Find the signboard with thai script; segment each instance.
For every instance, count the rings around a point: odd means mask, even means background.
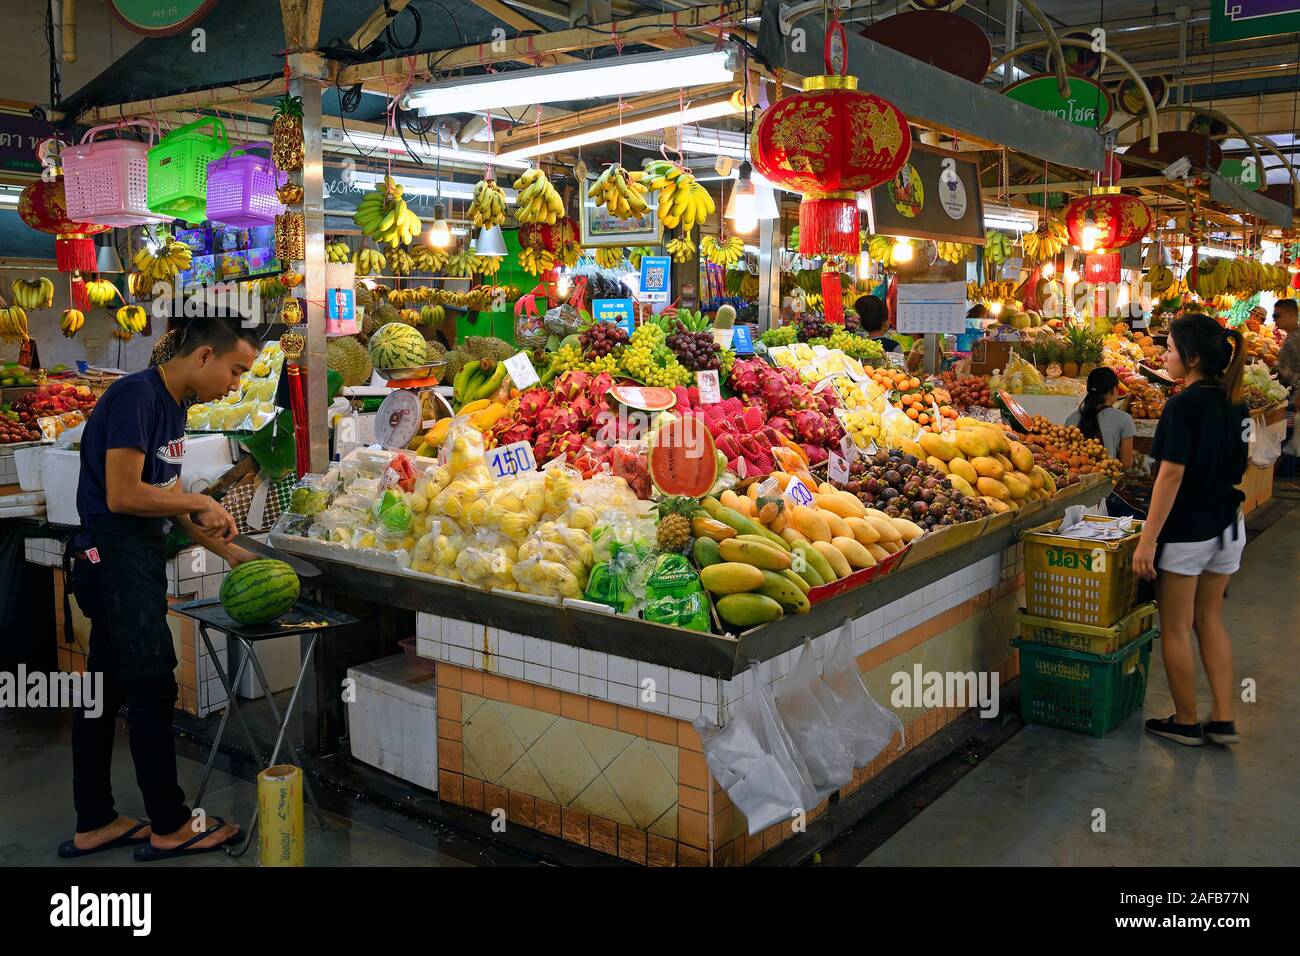
[[[1300,0],[1211,0],[1210,38],[1212,42],[1225,42],[1272,36],[1300,31]]]
[[[1021,80],[1004,89],[1004,95],[1075,125],[1097,130],[1111,118],[1113,107],[1109,92],[1094,80],[1080,76],[1068,76],[1070,95],[1062,98],[1055,74],[1039,74]]]

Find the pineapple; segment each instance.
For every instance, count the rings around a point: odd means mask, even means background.
[[[285,95],[275,101],[272,128],[272,158],[277,169],[288,172],[302,169],[305,157],[303,128],[302,121],[303,102],[301,97]]]
[[[693,499],[677,496],[664,498],[658,505],[659,522],[656,539],[658,550],[665,552],[683,552],[691,543],[690,515],[698,508],[698,503]]]

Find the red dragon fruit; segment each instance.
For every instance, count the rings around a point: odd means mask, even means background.
[[[536,424],[541,414],[550,404],[551,395],[544,389],[538,388],[526,391],[519,397],[519,404],[518,415],[521,420],[530,424]]]
[[[777,416],[768,420],[767,424],[767,428],[775,432],[780,436],[793,439],[795,434],[794,429],[789,419],[782,416]],[[778,444],[780,440],[774,440],[771,444]]]
[[[810,409],[795,412],[791,417],[795,430],[802,441],[823,444],[829,443],[833,435],[832,423],[823,415],[819,412]]]
[[[614,383],[613,376],[607,372],[601,372],[589,380],[586,393],[595,405],[604,402],[606,394]]]
[[[823,446],[810,443],[803,443],[802,447],[807,455],[808,459],[810,465],[816,465],[827,460],[829,456],[827,449]]]
[[[555,382],[553,389],[557,398],[566,401],[570,401],[582,394],[589,386],[592,377],[586,372],[574,369],[562,374]]]
[[[576,415],[580,423],[579,430],[586,430],[590,425],[595,414],[596,408],[595,404],[588,394],[583,393],[573,398],[569,404],[569,410]]]

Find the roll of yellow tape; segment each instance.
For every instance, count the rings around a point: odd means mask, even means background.
[[[292,764],[269,767],[258,775],[258,792],[260,827],[260,865],[264,867],[300,867],[304,865],[303,798],[301,770]]]

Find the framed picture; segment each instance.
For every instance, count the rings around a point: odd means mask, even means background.
[[[587,177],[580,190],[581,203],[580,230],[580,241],[583,246],[596,247],[622,247],[659,244],[661,225],[656,216],[657,205],[654,193],[647,193],[646,198],[650,205],[646,212],[641,216],[628,219],[620,219],[609,214],[604,206],[599,206],[586,194],[597,177],[592,175]]]

